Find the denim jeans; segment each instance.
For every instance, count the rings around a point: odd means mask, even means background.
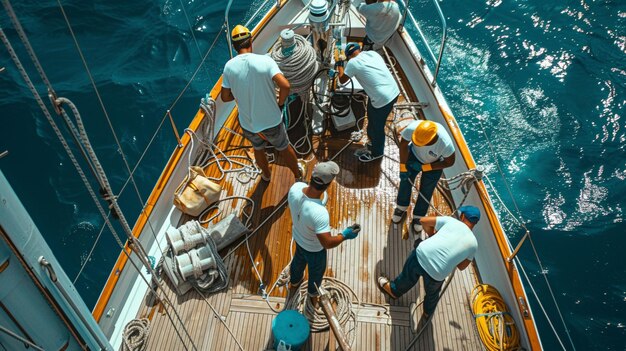
[[[420,277],[423,277],[425,293],[424,302],[424,312],[429,315],[432,315],[436,307],[439,300],[439,293],[443,285],[443,281],[437,281],[430,277],[419,263],[415,250],[412,250],[409,255],[399,276],[390,283],[391,289],[395,296],[400,297],[417,284]]]
[[[430,170],[432,171],[422,172],[419,191],[424,197],[418,195],[418,199],[413,210],[413,215],[420,217],[425,216],[428,210],[429,204],[437,184],[442,174],[442,170]],[[409,145],[409,156],[406,164],[409,175],[409,179],[401,179],[398,191],[397,201],[396,202],[398,206],[408,206],[410,203],[413,187],[409,181],[409,180],[414,183],[418,173],[412,169],[412,165],[419,162],[411,150]]]
[[[318,292],[316,286],[320,288],[326,268],[327,256],[327,251],[326,249],[316,252],[310,252],[302,248],[296,242],[296,250],[290,266],[290,280],[291,284],[298,284],[303,279],[305,267],[308,265],[309,280],[308,281],[308,294],[311,296],[317,296]]]
[[[370,151],[374,157],[382,155],[384,153],[385,141],[385,127],[388,116],[398,98],[398,96],[386,105],[380,108],[376,108],[371,105],[371,100],[368,101],[367,110],[368,121],[367,132],[368,137],[372,145]]]

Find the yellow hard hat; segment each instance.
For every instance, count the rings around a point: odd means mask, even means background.
[[[437,134],[437,126],[433,121],[424,120],[417,126],[412,135],[412,141],[414,145],[419,146],[424,146],[431,142],[435,138]]]
[[[233,41],[239,41],[247,39],[251,37],[251,35],[250,30],[246,27],[242,25],[239,25],[235,26],[231,33],[232,42]]]

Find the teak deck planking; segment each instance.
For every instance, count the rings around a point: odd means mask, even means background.
[[[422,282],[398,300],[390,300],[376,288],[376,279],[381,273],[393,278],[400,272],[407,256],[411,252],[414,238],[402,239],[402,231],[408,230],[409,219],[399,228],[391,223],[398,183],[399,151],[390,136],[386,140],[385,157],[378,163],[362,164],[352,155],[361,145],[353,144],[337,155],[349,141],[350,133],[325,131],[324,135],[312,137],[313,151],[308,157],[308,176],[316,162],[334,157],[342,170],[328,191],[328,207],[333,235],[352,223],[361,223],[362,230],[358,238],[344,242],[339,247],[329,250],[327,275],[343,281],[355,291],[364,305],[352,307],[358,313],[353,350],[404,350],[415,335],[414,329],[422,310],[420,305],[412,315],[410,305],[423,298]],[[205,298],[193,290],[181,297],[177,296],[165,277],[168,294],[198,350],[239,350],[235,337],[247,351],[273,349],[271,322],[275,314],[259,296],[259,282],[244,244],[224,260],[230,275],[230,284],[226,290]],[[469,306],[469,294],[477,279],[472,264],[467,270],[456,272],[450,285],[440,301],[432,321],[411,349],[418,350],[482,350],[483,346],[476,332]],[[288,206],[284,206],[267,221],[249,241],[250,250],[268,290],[290,260],[291,220]],[[230,173],[221,182],[224,189],[222,196],[245,195],[255,200],[256,206],[251,222],[254,228],[268,217],[285,199],[295,177],[278,157],[272,167],[272,179],[268,184],[258,177],[247,184],[242,184]],[[163,310],[166,306],[147,306],[143,304],[137,317],[152,316],[148,350],[193,350],[192,342],[175,319],[174,327]],[[238,122],[226,121],[234,133],[223,128],[216,138],[216,145],[231,155],[252,155],[249,144],[240,134]],[[329,348],[329,331],[311,334],[304,350],[325,350]],[[243,206],[242,199],[220,203],[223,216],[235,210],[239,215]],[[275,288],[269,299],[273,306],[283,307],[286,287]],[[433,197],[432,205],[445,214],[452,211],[437,189]],[[207,167],[207,175],[218,176],[217,166]],[[300,107],[294,106],[291,110],[296,114]],[[180,225],[191,218],[183,216]],[[222,256],[230,252],[228,248],[221,252]],[[225,326],[233,332],[233,338]]]

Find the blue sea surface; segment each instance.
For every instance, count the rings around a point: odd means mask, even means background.
[[[571,348],[544,280],[547,276],[577,350],[626,350],[626,225],[624,221],[626,165],[624,116],[626,100],[626,1],[505,1],[497,0],[477,1],[445,0],[440,2],[450,29],[439,81],[478,163],[484,165],[495,188],[490,190],[513,245],[524,235],[514,218],[526,222],[544,270],[540,269],[531,245],[526,244],[519,253],[525,269],[567,349]],[[188,125],[197,110],[200,98],[211,89],[228,57],[222,24],[226,1],[85,1],[71,0],[63,4],[131,169],[143,158],[134,175],[137,187],[129,184],[120,199],[131,226],[176,144],[168,121],[158,130],[166,111],[177,101],[171,112],[180,132]],[[0,75],[0,151],[10,151],[0,165],[63,266],[90,307],[94,305],[121,249],[107,229],[99,236],[104,223],[67,156],[3,47],[0,51],[0,66],[8,69]],[[56,1],[14,1],[14,7],[57,93],[74,101],[81,111],[91,140],[117,192],[130,175]],[[437,50],[441,33],[438,18],[431,1],[413,0],[410,7],[423,25],[430,44]],[[546,350],[561,349],[535,300],[530,298]],[[261,1],[235,1],[231,13],[231,24],[249,17]],[[25,62],[27,56],[4,11],[0,11],[0,24]],[[221,35],[213,51],[183,94],[179,96],[217,35]],[[47,99],[44,86],[37,80],[38,91]],[[27,69],[34,78],[37,73],[29,63]],[[514,216],[497,199],[496,192]],[[142,155],[155,134],[151,147]]]

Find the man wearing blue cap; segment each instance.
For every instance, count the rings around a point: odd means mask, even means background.
[[[400,90],[395,80],[382,57],[376,51],[369,51],[361,52],[361,46],[357,43],[351,42],[346,45],[344,52],[348,61],[344,68],[344,62],[339,60],[336,64],[341,84],[348,82],[350,78],[356,78],[368,96],[367,113],[368,121],[367,134],[372,147],[358,150],[355,154],[361,162],[370,162],[382,158],[385,145],[385,126],[387,118],[399,96]]]
[[[480,210],[473,206],[463,206],[458,209],[459,220],[448,216],[430,216],[421,218],[422,229],[430,236],[424,241],[416,240],[416,249],[409,255],[399,276],[392,281],[382,275],[378,279],[378,286],[386,294],[395,299],[400,297],[417,284],[419,278],[423,277],[425,290],[423,320],[428,320],[434,311],[439,300],[439,293],[445,279],[456,268],[463,270],[468,267],[470,263],[474,258],[478,244],[472,230],[480,218]]]

